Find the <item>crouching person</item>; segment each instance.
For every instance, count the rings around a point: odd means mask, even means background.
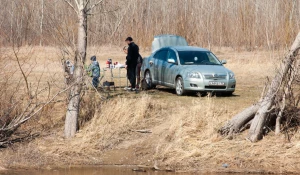
[[[100,67],[98,61],[96,60],[96,56],[93,56],[90,58],[91,62],[91,63],[88,69],[91,73],[92,79],[92,83],[95,88],[97,88],[99,84],[100,71]]]

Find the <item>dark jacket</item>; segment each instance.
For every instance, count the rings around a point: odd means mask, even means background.
[[[133,67],[135,68],[137,64],[137,62],[139,55],[139,49],[138,45],[137,45],[133,42],[132,41],[129,45],[128,49],[128,53],[126,57],[126,65],[129,67]]]

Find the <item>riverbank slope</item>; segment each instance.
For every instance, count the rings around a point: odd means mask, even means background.
[[[245,139],[247,131],[237,135],[231,140],[221,137],[216,131],[233,116],[246,107],[256,102],[259,98],[267,76],[272,77],[279,59],[283,52],[268,52],[264,51],[242,52],[236,52],[228,49],[215,49],[215,54],[221,59],[226,59],[228,64],[224,65],[236,73],[237,87],[233,96],[224,96],[202,97],[192,94],[182,97],[175,96],[174,90],[161,87],[153,90],[137,93],[128,92],[121,90],[111,91],[109,100],[102,102],[94,91],[87,90],[82,105],[80,124],[80,130],[73,139],[63,139],[63,131],[65,108],[65,102],[59,102],[48,107],[44,112],[42,116],[28,123],[33,126],[37,126],[40,136],[29,142],[17,144],[5,149],[0,149],[0,154],[3,166],[9,168],[48,168],[77,165],[141,165],[177,171],[250,172],[274,172],[278,173],[291,172],[299,172],[300,164],[299,158],[300,136],[299,132],[287,133],[277,136],[271,131],[259,143],[251,143]],[[106,58],[113,56],[113,61],[123,62],[124,55],[108,48],[102,48],[96,52],[101,66],[105,64]],[[60,73],[60,69],[50,69],[55,74]],[[53,61],[49,66],[54,66],[60,62]],[[150,52],[145,52],[141,54],[145,56]],[[44,49],[46,53],[51,50]]]

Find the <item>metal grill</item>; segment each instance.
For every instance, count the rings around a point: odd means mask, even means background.
[[[206,74],[204,75],[205,79],[215,79],[213,80],[220,79],[226,79],[227,77],[227,75],[223,74]]]
[[[205,86],[206,89],[226,89],[226,86]]]

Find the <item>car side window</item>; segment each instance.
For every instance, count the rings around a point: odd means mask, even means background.
[[[167,55],[168,51],[167,50],[163,50],[158,52],[153,56],[156,60],[157,59],[165,61],[167,60]]]
[[[158,56],[158,59],[165,61],[167,60],[167,50],[163,50],[163,52],[162,50]]]
[[[176,62],[177,62],[177,58],[176,54],[173,50],[169,50],[168,53],[167,59],[174,59],[175,61]]]
[[[161,52],[161,51],[157,52],[153,57],[153,58],[158,59]]]

